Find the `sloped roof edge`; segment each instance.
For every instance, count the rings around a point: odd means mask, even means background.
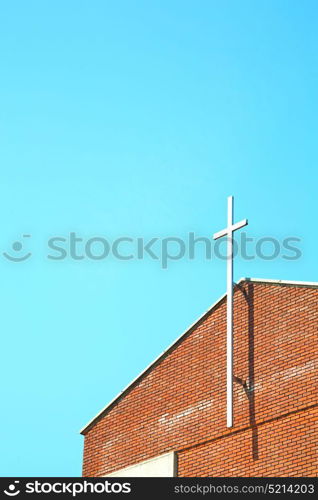
[[[132,389],[135,384],[174,347],[201,321],[214,309],[219,305],[226,296],[225,292],[217,301],[212,304],[208,310],[207,310],[193,323],[171,344],[134,379],[118,394],[94,417],[80,430],[80,434],[85,435],[94,425],[117,401],[123,397],[125,393]],[[242,277],[235,285],[238,285],[245,281],[248,282],[254,282],[259,283],[292,286],[309,287],[318,288],[318,282],[293,281],[289,280],[285,280],[263,279]]]

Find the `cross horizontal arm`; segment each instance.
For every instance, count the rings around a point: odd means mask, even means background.
[[[224,229],[218,232],[213,235],[213,239],[217,239],[222,237],[228,234],[228,229],[226,229],[228,228]]]
[[[232,225],[231,230],[234,231],[239,229],[247,225],[248,225],[248,221],[249,220],[245,219],[241,221]]]
[[[245,219],[228,227],[218,232],[213,235],[213,240],[218,239],[229,234],[230,233],[243,227],[249,224],[247,219]]]

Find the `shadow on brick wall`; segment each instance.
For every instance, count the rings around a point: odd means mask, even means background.
[[[248,380],[243,380],[238,377],[234,376],[234,380],[242,386],[248,399],[249,407],[249,421],[252,433],[252,454],[253,460],[259,460],[258,431],[256,420],[255,409],[255,379],[254,356],[254,291],[254,287],[252,283],[248,283],[247,289],[241,289],[248,306]]]

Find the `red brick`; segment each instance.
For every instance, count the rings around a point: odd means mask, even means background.
[[[226,361],[226,299],[224,299],[178,343],[108,409],[85,434],[83,476],[103,476],[111,472],[173,450],[178,454],[178,476],[317,476],[317,468],[317,358],[318,288],[244,282],[234,292],[234,377],[234,429],[226,429],[225,371]]]

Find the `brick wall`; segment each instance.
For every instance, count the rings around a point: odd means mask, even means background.
[[[178,453],[178,476],[317,476],[317,374],[318,288],[249,282],[245,280],[234,292],[234,343],[234,428],[226,429],[225,367],[226,363],[226,298],[207,315],[120,399],[85,432],[83,476],[103,476],[111,472],[172,450]]]

